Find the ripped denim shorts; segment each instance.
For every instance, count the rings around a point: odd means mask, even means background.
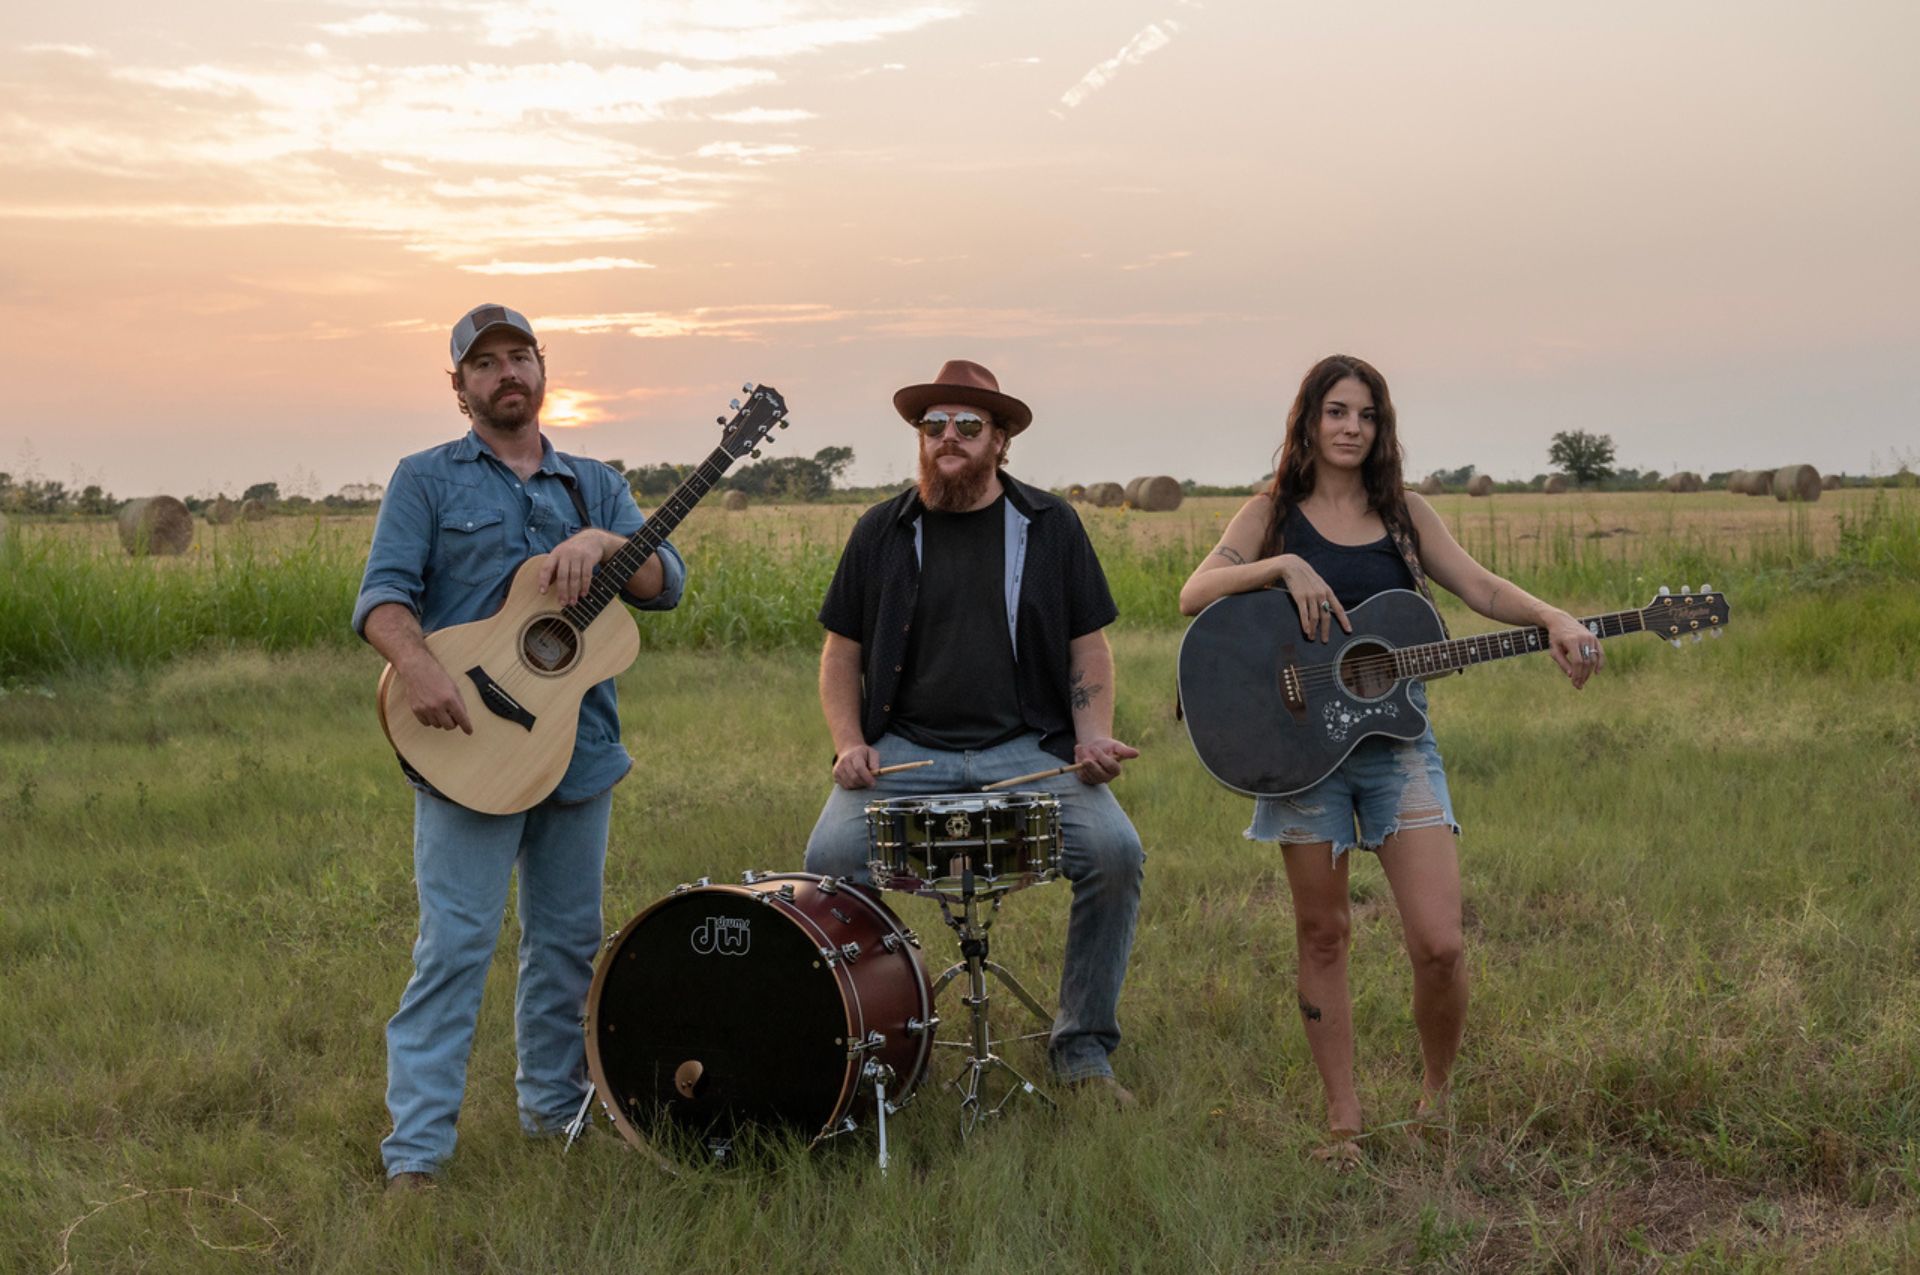
[[[1313,787],[1287,797],[1256,797],[1251,826],[1243,834],[1249,840],[1287,844],[1331,843],[1333,860],[1356,846],[1374,852],[1386,838],[1399,831],[1445,825],[1457,835],[1462,831],[1454,816],[1442,760],[1430,725],[1420,738],[1411,742],[1376,735],[1363,740],[1332,773]],[[1425,710],[1424,688],[1415,687],[1413,699]]]

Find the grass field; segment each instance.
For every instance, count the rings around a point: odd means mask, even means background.
[[[1318,1085],[1293,1011],[1291,914],[1273,852],[1240,839],[1248,806],[1203,776],[1169,710],[1178,625],[1152,590],[1183,575],[1214,511],[1200,509],[1184,532],[1140,531],[1141,515],[1090,516],[1129,618],[1116,631],[1123,735],[1146,752],[1116,786],[1151,854],[1116,1066],[1144,1100],[1135,1113],[1027,1108],[962,1142],[953,1095],[928,1085],[893,1127],[895,1171],[882,1179],[865,1140],[672,1179],[607,1135],[568,1153],[521,1139],[512,1106],[510,921],[484,1009],[458,1154],[440,1193],[397,1203],[380,1196],[384,1021],[398,1000],[415,920],[408,860],[410,805],[370,711],[377,658],[339,636],[365,526],[282,528],[196,564],[134,564],[74,548],[72,531],[13,533],[0,609],[0,915],[0,1270],[199,1272],[1274,1270],[1902,1270],[1920,1259],[1920,905],[1911,864],[1920,804],[1920,524],[1911,505],[1822,504],[1733,532],[1687,531],[1684,501],[1761,505],[1712,493],[1594,514],[1638,532],[1589,541],[1518,497],[1460,504],[1463,539],[1492,510],[1480,550],[1577,610],[1621,606],[1710,570],[1735,607],[1728,641],[1674,652],[1647,638],[1623,639],[1602,676],[1576,696],[1544,661],[1510,661],[1435,685],[1435,716],[1462,823],[1472,1004],[1450,1143],[1413,1146],[1398,1134],[1419,1077],[1397,923],[1376,865],[1358,863],[1353,971],[1362,1091],[1371,1127],[1363,1173],[1335,1180],[1305,1161],[1319,1131]],[[848,510],[791,519],[757,513],[688,530],[707,631],[658,644],[621,681],[623,714],[642,772],[616,790],[606,918],[611,931],[680,880],[794,866],[829,779],[815,701],[802,554],[831,562]],[[1051,884],[1008,903],[995,954],[1044,985],[1056,974],[1068,889]],[[21,592],[59,589],[52,568],[83,585],[58,614],[90,616],[97,635],[21,655],[49,611]],[[228,625],[159,652],[139,648],[178,616],[141,611],[203,596],[222,598]],[[952,948],[928,904],[899,904],[942,963]],[[264,579],[306,561],[314,587],[277,594]],[[306,606],[305,628],[254,612]],[[793,594],[746,611],[760,588]]]

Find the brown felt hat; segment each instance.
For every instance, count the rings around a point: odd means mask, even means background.
[[[1025,403],[1000,391],[997,380],[989,370],[979,364],[963,360],[951,360],[944,364],[933,382],[901,388],[893,397],[893,403],[902,418],[915,425],[928,408],[943,403],[971,405],[991,412],[996,424],[1010,436],[1019,434],[1032,422],[1032,411]]]

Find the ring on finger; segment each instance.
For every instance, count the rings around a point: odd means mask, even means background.
[[[1323,599],[1319,602],[1319,607],[1320,611],[1327,614],[1331,614],[1333,609],[1332,604],[1329,600]]]

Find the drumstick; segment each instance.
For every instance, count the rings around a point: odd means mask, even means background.
[[[900,763],[882,767],[875,770],[874,775],[887,775],[934,765],[934,761],[930,759]]]
[[[1075,763],[1057,768],[1015,777],[981,786],[981,791],[991,791],[1011,787],[1038,780],[1050,778],[1078,770],[1083,763]]]

